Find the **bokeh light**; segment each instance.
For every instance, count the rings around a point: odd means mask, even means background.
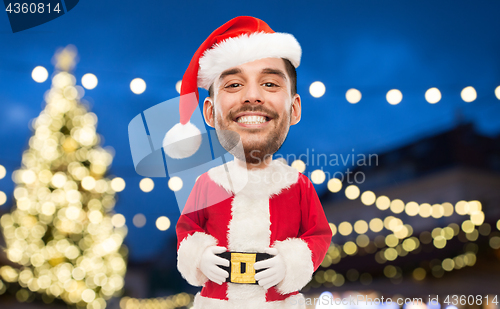
[[[361,196],[361,200],[364,205],[369,206],[374,204],[376,200],[376,195],[371,191],[365,191]]]
[[[337,231],[337,228],[335,224],[331,223],[329,223],[330,228],[332,232],[332,236],[336,236],[335,235]]]
[[[152,191],[154,188],[154,183],[152,179],[148,178],[144,178],[140,181],[139,186],[142,191],[147,193]]]
[[[131,91],[136,94],[142,94],[146,89],[146,84],[144,80],[140,78],[136,78],[131,81],[130,86]]]
[[[32,79],[38,83],[42,83],[46,81],[48,77],[48,73],[47,69],[42,66],[38,66],[34,68],[32,72]]]
[[[321,82],[320,81],[316,81],[311,84],[309,88],[310,93],[313,97],[318,98],[322,97],[325,93],[326,89],[325,85]]]
[[[6,203],[7,199],[7,195],[2,191],[0,191],[0,206],[4,205]]]
[[[137,213],[133,218],[133,224],[138,228],[142,228],[146,223],[146,218],[144,214],[140,213]]]
[[[98,80],[96,76],[95,75],[91,73],[84,74],[81,80],[82,86],[87,89],[90,90],[94,89],[97,85],[98,84]]]
[[[500,86],[498,86],[495,90],[495,94],[498,100],[500,100]]]
[[[180,95],[182,83],[182,80],[178,80],[180,81],[177,81],[175,87],[176,90]]]
[[[346,197],[351,200],[353,200],[359,197],[360,192],[359,188],[355,185],[350,185],[346,188],[345,193]]]
[[[354,104],[358,103],[361,100],[362,96],[360,91],[356,89],[352,88],[346,92],[346,99],[349,103]]]
[[[121,214],[115,214],[114,216],[113,214],[111,221],[113,225],[114,226],[118,228],[119,228],[125,225],[126,221],[125,217]]]
[[[170,227],[171,223],[168,217],[164,216],[160,216],[156,221],[156,227],[161,231],[165,231]]]
[[[6,175],[6,170],[4,166],[2,165],[0,165],[0,179],[3,179]]]
[[[413,201],[409,202],[408,202],[405,207],[405,213],[409,216],[416,216],[419,212],[419,204]]]
[[[345,222],[340,223],[338,227],[338,231],[341,235],[346,236],[352,233],[353,228],[351,224],[349,222],[343,221]]]
[[[312,172],[310,177],[312,182],[315,184],[320,184],[324,182],[326,178],[326,176],[323,170],[318,169]]]
[[[376,200],[376,204],[377,208],[381,210],[385,210],[389,208],[390,206],[391,201],[390,200],[387,196],[381,195],[383,196],[379,196]]]
[[[428,103],[433,104],[438,103],[441,99],[441,92],[436,88],[431,88],[427,90],[425,94],[425,98]]]
[[[355,232],[359,234],[363,234],[367,232],[368,230],[368,224],[366,221],[362,220],[359,220],[355,222],[354,227]]]
[[[126,184],[123,178],[119,177],[115,177],[111,182],[111,188],[116,192],[120,192],[124,190],[126,185]]]
[[[402,100],[403,97],[401,91],[397,89],[393,89],[387,92],[389,93],[386,94],[386,98],[389,104],[394,105],[395,105],[399,104]]]
[[[292,161],[291,167],[295,168],[298,172],[303,173],[305,171],[306,167],[305,163],[301,160],[299,159]]]
[[[383,221],[379,218],[374,218],[370,220],[369,225],[370,230],[371,230],[376,233],[380,232],[383,228],[384,226]]]
[[[337,178],[333,178],[328,181],[327,186],[330,192],[335,193],[339,192],[342,188],[342,182]]]
[[[474,101],[475,99],[476,101],[477,95],[476,90],[471,86],[467,86],[469,87],[465,87],[461,92],[461,96],[462,100],[469,103]]]
[[[183,186],[183,182],[181,178],[177,176],[174,176],[170,178],[168,182],[168,186],[171,190],[175,192],[181,190],[181,189]]]

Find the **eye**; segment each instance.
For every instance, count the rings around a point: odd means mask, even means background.
[[[280,87],[276,84],[271,82],[268,82],[263,84],[265,87]]]
[[[238,83],[234,83],[230,84],[224,87],[227,88],[236,88],[242,85]]]

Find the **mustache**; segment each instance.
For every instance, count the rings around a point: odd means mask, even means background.
[[[265,113],[269,117],[275,119],[279,118],[279,114],[278,113],[267,108],[261,105],[244,105],[237,110],[231,111],[228,114],[228,119],[232,121],[235,117],[238,114],[242,112],[260,112]]]

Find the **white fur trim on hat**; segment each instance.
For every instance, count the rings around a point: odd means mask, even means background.
[[[264,58],[287,58],[296,68],[299,66],[301,57],[301,48],[298,42],[293,35],[286,33],[276,33],[256,32],[249,34],[243,34],[237,37],[227,39],[217,44],[212,49],[207,49],[199,60],[198,86],[207,90],[219,75],[225,70],[245,63]]]
[[[166,154],[172,158],[176,159],[180,159],[189,157],[197,151],[201,144],[202,139],[200,130],[193,124],[188,122],[184,125],[178,123],[171,128],[166,134],[163,140],[163,147]]]
[[[303,239],[297,238],[289,238],[283,241],[276,241],[273,246],[273,247],[277,249],[279,253],[283,257],[286,269],[285,278],[276,287],[279,293],[284,294],[290,293],[301,289],[312,279],[312,275],[314,271],[314,266],[312,260],[312,253],[307,244]]]
[[[217,240],[211,235],[201,232],[195,232],[195,233],[186,237],[179,245],[177,263],[177,267],[182,276],[192,285],[197,286],[202,286],[208,279],[201,271],[199,267],[202,255],[206,248],[217,245]]]

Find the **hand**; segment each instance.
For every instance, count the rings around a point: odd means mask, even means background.
[[[216,246],[210,246],[203,252],[200,263],[200,269],[203,274],[210,280],[220,285],[224,282],[229,275],[229,273],[222,269],[217,266],[218,265],[229,267],[229,262],[228,260],[218,256],[216,254],[222,253],[226,251],[226,247]]]
[[[259,285],[266,289],[266,290],[278,284],[284,279],[286,270],[284,261],[282,257],[279,253],[277,249],[273,248],[269,248],[264,252],[275,256],[271,258],[257,262],[253,265],[255,270],[266,269],[262,271],[255,274],[255,279]]]

